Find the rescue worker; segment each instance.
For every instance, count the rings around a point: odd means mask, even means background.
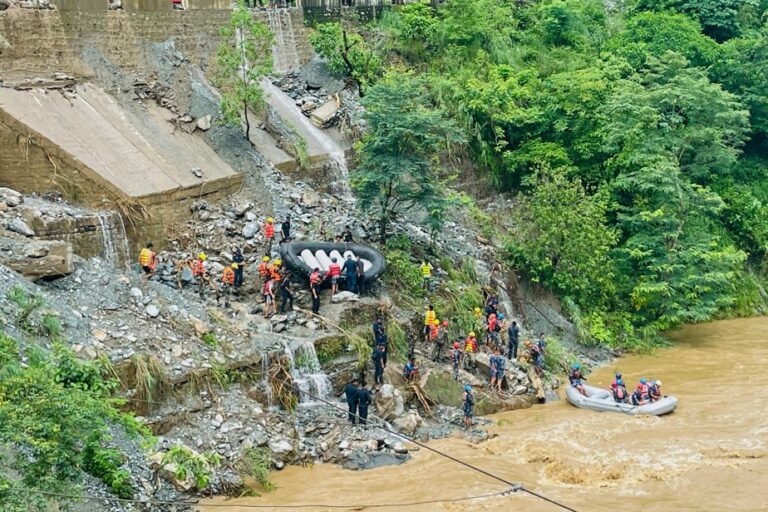
[[[364,263],[362,258],[358,257],[356,263],[355,275],[356,277],[356,288],[355,292],[362,297],[365,292],[365,284]]]
[[[290,216],[288,215],[281,225],[280,234],[280,244],[285,243],[291,241],[290,235],[290,231],[291,225],[290,220]]]
[[[472,354],[477,353],[478,348],[477,343],[476,336],[474,332],[470,332],[467,337],[465,341],[464,350],[464,359],[462,366],[464,369],[468,366],[474,366],[474,362],[472,358]]]
[[[584,388],[583,381],[587,379],[582,375],[580,363],[574,363],[571,368],[571,370],[569,373],[569,380],[571,385],[579,391],[583,396],[589,396]]]
[[[359,401],[358,390],[358,382],[356,378],[353,378],[352,381],[347,384],[345,388],[345,394],[348,406],[348,419],[350,423],[354,425],[356,421],[357,410]]]
[[[356,289],[356,276],[357,266],[351,255],[347,255],[347,258],[343,265],[342,270],[345,275],[345,286],[348,291],[354,293]]]
[[[660,390],[661,381],[655,381],[651,379],[648,385],[649,401],[654,402],[662,397]]]
[[[487,298],[485,304],[485,313],[486,319],[491,313],[496,314],[498,305],[498,299],[496,295],[490,294]]]
[[[511,360],[517,359],[517,355],[519,340],[519,336],[520,330],[518,326],[516,321],[512,321],[510,326],[507,331],[508,331],[508,353],[507,357]]]
[[[453,376],[454,380],[458,380],[458,372],[460,363],[462,359],[462,353],[459,341],[454,341],[453,348],[450,353],[450,356],[453,369]]]
[[[615,402],[620,403],[627,403],[629,400],[629,396],[625,385],[622,379],[618,377],[613,383],[611,389],[612,394]]]
[[[645,378],[641,378],[632,396],[632,404],[638,406],[647,404],[650,400],[650,395],[649,397],[647,382]]]
[[[258,268],[259,275],[262,281],[262,286],[266,282],[270,275],[270,256],[266,255],[262,257],[262,262],[258,265],[257,270]]]
[[[233,263],[228,267],[224,268],[221,280],[222,282],[222,292],[224,296],[225,303],[225,307],[230,307],[230,303],[229,298],[231,290],[234,286],[235,280],[235,274],[238,267],[238,263]],[[221,297],[217,294],[217,304],[218,306]]]
[[[432,304],[431,303],[428,307],[424,317],[424,326],[423,331],[424,341],[428,342],[432,327],[436,318],[436,313]]]
[[[291,311],[293,310],[293,295],[290,289],[290,283],[291,273],[287,272],[284,278],[279,282],[280,296],[281,296],[280,313],[284,313],[286,305],[289,306],[288,310]]]
[[[410,357],[408,362],[404,366],[402,374],[403,377],[406,382],[411,382],[415,380],[418,380],[419,370],[415,357]]]
[[[431,343],[436,344],[439,333],[440,327],[440,321],[436,318],[433,323],[433,324],[430,329],[430,333],[429,338]]]
[[[489,359],[490,367],[490,383],[489,387],[491,391],[495,389],[498,393],[501,393],[501,384],[504,373],[504,358],[501,354],[499,349],[495,348]]]
[[[139,257],[139,264],[144,274],[144,279],[147,280],[153,276],[157,265],[157,254],[153,250],[153,245],[150,241],[141,251]]]
[[[379,385],[383,384],[383,379],[384,371],[386,367],[385,357],[385,351],[386,349],[384,345],[378,345],[376,350],[372,353],[372,359],[374,363],[374,374],[375,384]]]
[[[353,237],[350,226],[346,224],[342,233],[341,237],[344,243],[352,243],[353,241]]]
[[[425,260],[421,262],[420,268],[423,280],[423,289],[429,292],[432,277],[433,267],[430,263]]]
[[[266,223],[264,229],[264,235],[266,243],[266,248],[265,253],[270,256],[271,250],[275,235],[275,231],[272,217],[266,218]]]
[[[358,419],[360,425],[366,425],[367,423],[368,408],[372,401],[371,391],[364,385],[358,389]]]
[[[235,245],[232,249],[232,261],[238,265],[235,269],[234,287],[236,291],[242,286],[244,273],[245,261],[244,257],[240,248]]]
[[[374,340],[374,344],[378,344],[380,339],[385,336],[385,329],[383,323],[383,318],[378,316],[376,320],[373,324],[372,328]]]
[[[330,278],[331,282],[332,295],[336,295],[338,291],[338,281],[341,273],[341,269],[337,262],[337,258],[333,257],[329,266],[328,272],[326,276],[326,280]]]
[[[448,327],[449,324],[447,320],[444,320],[441,327],[439,328],[439,332],[436,339],[435,348],[433,355],[433,361],[438,362],[440,361],[442,354],[444,349],[448,343],[449,338]]]
[[[192,269],[193,277],[197,280],[199,296],[202,299],[204,295],[204,289],[209,280],[206,266],[207,254],[200,252],[197,259],[192,264]]]
[[[470,429],[473,425],[472,421],[474,402],[474,398],[472,394],[472,389],[470,385],[465,385],[462,399],[463,401],[463,422],[466,429]]]
[[[309,280],[310,284],[310,288],[312,303],[312,312],[319,315],[320,302],[319,287],[323,279],[320,276],[319,268],[315,267],[311,275]]]
[[[616,386],[618,381],[621,380],[622,380],[622,373],[620,372],[616,372],[615,375],[615,377],[611,385],[611,389],[612,389]]]
[[[490,345],[494,347],[498,345],[498,333],[500,329],[499,321],[496,313],[492,313],[487,317],[486,332],[486,345]]]
[[[281,270],[282,266],[282,263],[280,259],[275,259],[271,267],[269,267],[270,277],[272,280],[276,281],[276,285],[282,278]]]

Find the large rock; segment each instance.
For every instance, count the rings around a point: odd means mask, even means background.
[[[378,416],[386,421],[390,421],[402,415],[404,411],[404,401],[400,391],[390,384],[384,384],[374,396],[374,403],[377,409]]]
[[[339,107],[335,100],[329,100],[321,106],[313,111],[310,118],[313,125],[320,128],[326,125],[336,114]]]
[[[302,205],[307,208],[314,208],[319,206],[321,202],[321,198],[319,194],[313,190],[307,189],[302,193],[300,200]]]
[[[26,237],[33,237],[35,233],[25,222],[18,218],[12,218],[6,222],[6,229],[12,232],[22,235]]]
[[[0,201],[4,202],[7,206],[12,208],[17,206],[23,203],[23,196],[18,192],[12,189],[4,187],[0,187]]]
[[[348,291],[341,291],[333,295],[331,299],[333,303],[346,302],[354,302],[360,300],[360,296],[352,292]]]
[[[532,406],[534,402],[534,398],[530,395],[512,396],[505,393],[501,395],[494,393],[489,393],[484,390],[475,389],[475,403],[474,414],[478,416],[482,416],[499,412],[528,408]]]
[[[243,227],[242,232],[242,236],[247,239],[251,239],[255,237],[258,233],[260,229],[260,226],[258,222],[247,222]]]
[[[208,131],[211,127],[211,123],[212,117],[210,114],[199,118],[198,117],[196,124],[197,128],[203,131]]]
[[[411,436],[415,433],[416,429],[424,422],[416,410],[412,409],[408,413],[401,417],[394,420],[393,424],[399,432]]]
[[[463,386],[461,382],[453,380],[452,375],[449,371],[437,371],[429,369],[422,378],[422,387],[429,398],[440,404],[454,407],[458,407],[462,405],[462,400]]]
[[[284,457],[291,454],[294,450],[293,445],[286,439],[273,439],[268,442],[268,447],[275,455],[279,456]]]
[[[38,241],[34,240],[22,241],[7,238],[3,238],[0,242],[0,262],[29,279],[34,281],[42,278],[55,277],[62,277],[73,272],[73,252],[71,243],[58,241]]]

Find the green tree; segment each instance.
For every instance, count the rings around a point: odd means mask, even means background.
[[[381,241],[386,241],[387,227],[396,214],[405,210],[420,210],[426,213],[426,224],[434,231],[441,227],[447,202],[438,171],[440,164],[439,158],[442,152],[464,141],[461,131],[443,112],[432,104],[425,81],[411,74],[391,71],[371,88],[364,101],[368,131],[358,147],[360,162],[351,179],[352,187],[358,197],[358,203],[363,210],[373,212],[377,217]]]
[[[272,59],[271,55],[272,35],[266,25],[257,20],[249,10],[245,8],[243,0],[237,0],[228,24],[220,29],[222,40],[219,46],[217,56],[217,70],[214,82],[222,94],[221,108],[224,124],[240,127],[245,118],[245,137],[248,138],[250,133],[249,110],[256,111],[264,106],[264,95],[260,85],[262,78],[272,70]]]
[[[309,37],[310,42],[317,53],[323,57],[332,71],[345,75],[351,78],[358,87],[358,93],[362,98],[367,87],[373,83],[382,70],[381,60],[375,51],[368,48],[363,37],[356,33],[347,30],[338,22],[319,24]]]
[[[651,57],[645,67],[628,79],[619,82],[614,93],[604,107],[604,112],[611,121],[605,130],[607,146],[613,154],[609,165],[633,170],[649,156],[663,156],[673,162],[691,180],[703,184],[731,171],[740,153],[739,149],[749,130],[748,113],[733,94],[724,91],[720,85],[711,83],[703,70],[689,67],[682,56],[668,52],[662,62]]]
[[[613,299],[613,267],[609,254],[617,240],[617,232],[607,225],[606,213],[608,202],[608,194],[601,192],[592,196],[587,195],[578,178],[569,180],[564,169],[551,170],[543,167],[531,180],[531,193],[522,197],[513,216],[515,228],[507,246],[516,264],[523,269],[534,279],[563,294],[571,297],[581,306],[597,307],[610,303]]]
[[[627,198],[618,215],[625,238],[617,254],[625,260],[633,283],[629,292],[631,302],[645,329],[646,334],[652,335],[684,323],[700,322],[712,319],[715,314],[733,304],[735,287],[746,255],[731,246],[723,243],[711,231],[712,220],[723,207],[722,200],[706,188],[690,183],[674,159],[661,156],[649,158],[635,170],[622,174],[616,181],[615,185],[621,196]]]

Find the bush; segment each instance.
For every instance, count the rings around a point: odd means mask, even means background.
[[[246,450],[236,465],[236,469],[243,475],[249,476],[255,480],[263,490],[270,491],[275,489],[275,484],[269,480],[271,469],[271,459],[269,450],[261,448],[254,448]]]
[[[220,464],[221,458],[217,453],[199,454],[182,445],[174,445],[164,456],[162,460],[162,464],[172,464],[176,465],[176,477],[180,480],[185,480],[191,477],[195,482],[198,489],[201,490],[207,487],[213,474],[213,469]]]
[[[340,337],[322,343],[317,348],[317,356],[320,363],[325,364],[339,357],[344,353],[346,342],[344,338]]]
[[[124,464],[126,457],[116,449],[103,446],[107,438],[103,438],[100,433],[94,433],[88,440],[83,451],[83,469],[94,477],[98,478],[108,486],[114,494],[123,499],[133,499],[134,490],[131,484],[130,472],[119,468]]]
[[[52,341],[56,341],[60,340],[62,332],[62,328],[60,320],[57,315],[48,313],[43,316],[42,323],[42,330],[44,335],[48,337]]]
[[[214,348],[218,347],[219,346],[219,342],[217,338],[213,333],[209,332],[203,334],[201,338],[204,343],[208,346]]]

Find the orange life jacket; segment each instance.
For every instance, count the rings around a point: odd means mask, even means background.
[[[272,279],[276,281],[280,281],[281,280],[281,276],[279,268],[275,266],[271,266],[269,270],[270,270],[270,275]]]
[[[192,270],[193,276],[201,276],[205,274],[206,270],[203,261],[198,259],[192,263]]]
[[[437,339],[439,331],[439,326],[433,325],[430,329],[430,339],[434,341],[435,340]]]
[[[477,343],[476,338],[472,337],[468,337],[466,340],[465,345],[465,352],[470,353],[476,352],[477,350]]]
[[[223,272],[222,279],[223,284],[232,285],[234,284],[235,274],[233,269],[229,267],[226,267]]]
[[[266,238],[274,238],[274,224],[268,222],[265,226],[265,234]]]
[[[261,262],[258,267],[258,271],[261,277],[266,277],[270,272],[270,266],[265,262]]]
[[[313,272],[310,276],[309,280],[311,285],[314,284],[319,284],[322,280],[319,272]]]

